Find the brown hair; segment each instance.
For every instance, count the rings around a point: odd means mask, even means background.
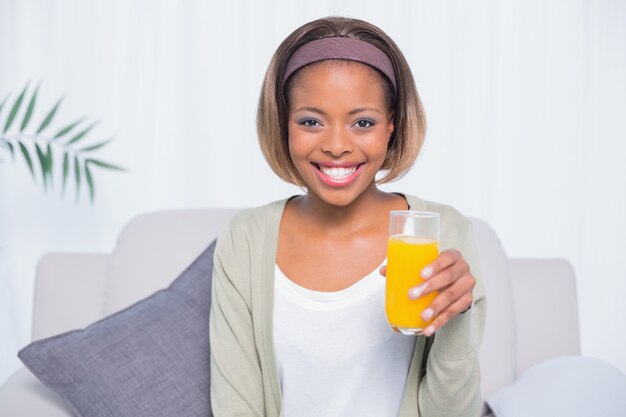
[[[376,26],[362,20],[340,17],[326,17],[308,23],[295,30],[281,43],[272,58],[265,76],[259,101],[257,116],[257,130],[261,149],[272,170],[285,181],[301,186],[305,185],[290,157],[288,146],[288,110],[287,97],[289,82],[283,84],[283,75],[290,56],[303,45],[314,40],[329,37],[345,36],[365,41],[375,46],[384,52],[392,62],[397,84],[397,91],[394,95],[387,77],[381,75],[385,82],[385,93],[396,97],[388,97],[393,103],[390,109],[394,111],[394,131],[389,144],[386,158],[381,169],[389,171],[377,183],[386,183],[399,178],[407,172],[415,161],[424,141],[426,125],[425,116],[410,68],[403,55],[392,39]]]

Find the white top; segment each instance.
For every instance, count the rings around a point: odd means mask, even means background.
[[[378,268],[348,288],[333,292],[320,292],[301,287],[286,277],[276,264],[275,271],[274,329],[274,342],[283,402],[283,416],[288,417],[397,417],[415,344],[415,337],[401,335],[393,332],[387,323],[384,306],[385,302],[385,278],[379,274]]]

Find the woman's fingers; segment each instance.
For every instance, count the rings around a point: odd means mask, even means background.
[[[475,283],[475,279],[469,274],[467,274],[439,293],[430,304],[422,313],[422,318],[425,320],[429,320],[433,317],[437,316],[447,309],[452,305],[467,295],[469,295],[469,303],[461,310],[459,312],[463,311],[471,304],[472,298],[472,293]]]
[[[435,261],[425,267],[421,272],[421,276],[426,280],[430,279],[435,276],[441,271],[446,269],[461,259],[462,259],[461,255],[459,251],[454,249],[448,249],[443,252],[439,255]]]
[[[451,319],[457,315],[465,311],[472,304],[472,296],[471,292],[467,292],[440,312],[433,321],[424,331],[424,336],[431,336]]]
[[[421,284],[409,290],[409,298],[415,299],[435,291],[441,291],[443,290],[452,284],[465,274],[469,274],[469,267],[462,257],[456,258],[456,262],[450,265],[446,268],[437,272]],[[444,265],[448,263],[440,263]]]
[[[448,249],[440,254],[437,259],[427,266],[421,271],[421,276],[426,280],[430,279],[441,271],[456,263],[460,259],[462,259],[460,252],[454,249]],[[384,265],[379,268],[380,275],[386,276],[386,265]]]

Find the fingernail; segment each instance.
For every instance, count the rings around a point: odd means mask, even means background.
[[[431,325],[425,329],[424,334],[427,336],[431,336],[435,331],[435,327]]]
[[[432,317],[433,315],[433,311],[431,308],[427,308],[427,309],[423,311],[421,315],[422,317],[425,321],[429,321]]]
[[[424,288],[421,284],[420,286],[414,287],[410,289],[409,288],[408,294],[409,298],[411,298],[415,299],[420,297],[423,292]]]
[[[422,278],[428,278],[431,276],[432,272],[432,267],[428,266],[421,271],[421,274]]]

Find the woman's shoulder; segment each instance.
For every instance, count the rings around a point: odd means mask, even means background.
[[[218,234],[215,255],[223,263],[228,263],[232,268],[236,264],[244,263],[255,257],[262,256],[265,247],[275,245],[282,212],[286,199],[265,204],[261,206],[242,209],[236,212]]]
[[[220,240],[249,240],[261,237],[278,229],[284,206],[288,199],[286,198],[258,206],[241,209],[234,213],[221,232],[218,238],[218,245]]]
[[[247,230],[251,228],[255,228],[271,226],[278,223],[282,214],[283,209],[288,199],[284,199],[278,200],[258,206],[241,209],[234,214],[230,220],[228,225],[231,229],[240,230]]]

